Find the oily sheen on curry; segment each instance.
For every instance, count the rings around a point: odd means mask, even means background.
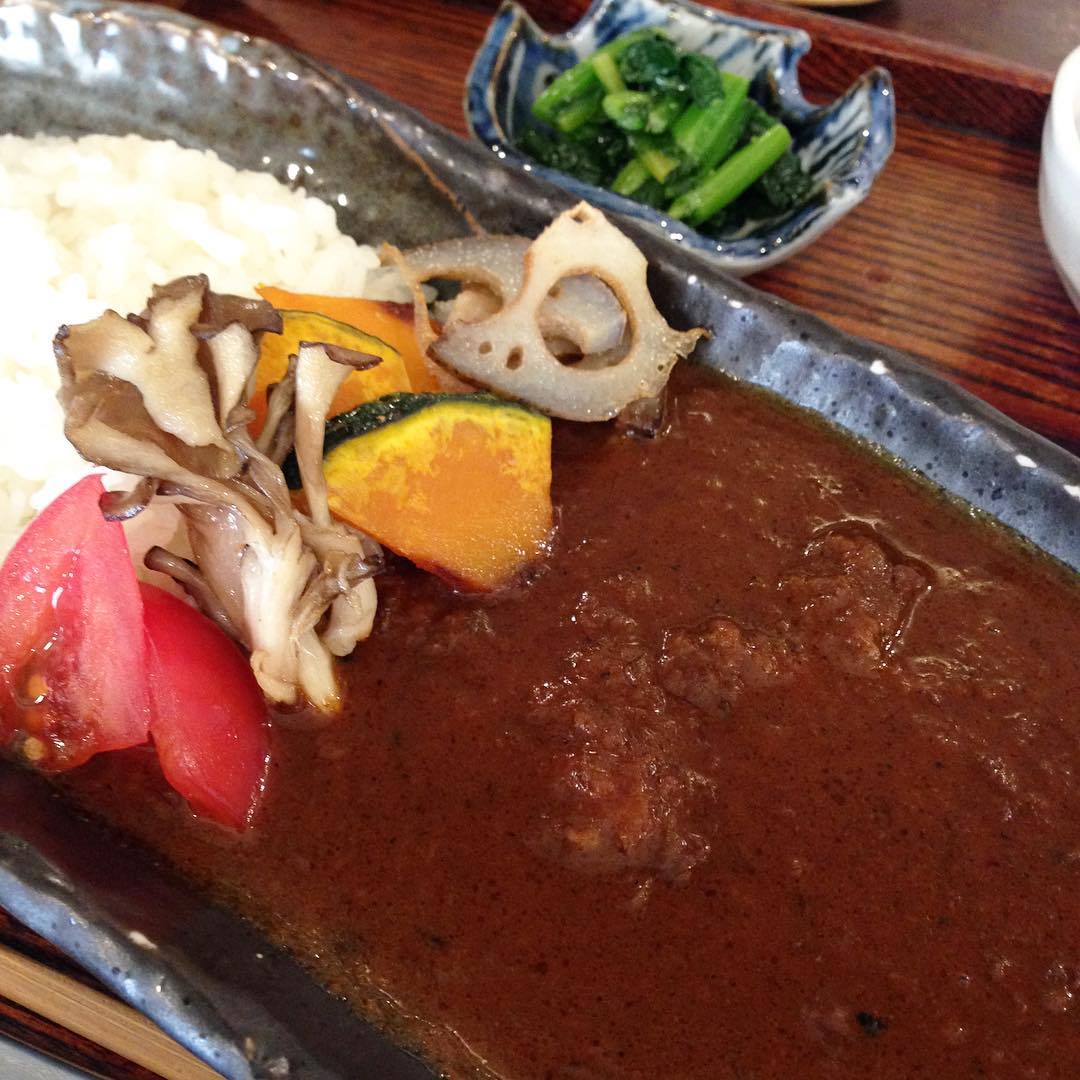
[[[1080,596],[1074,578],[852,442],[765,396],[686,367],[675,372],[668,430],[648,441],[605,425],[555,425],[553,496],[560,520],[551,557],[529,586],[491,597],[468,597],[396,560],[380,580],[380,614],[362,657],[343,662],[347,721],[275,725],[265,800],[253,831],[240,842],[186,812],[138,751],[98,757],[63,781],[72,797],[153,848],[294,951],[329,985],[456,1074],[537,1077],[1073,1076],[1080,1067],[1076,890],[1080,845],[1072,804],[1080,751],[1075,704],[1080,692]]]

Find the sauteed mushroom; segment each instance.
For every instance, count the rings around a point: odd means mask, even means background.
[[[249,398],[261,332],[280,330],[280,319],[269,304],[214,294],[204,276],[181,278],[155,291],[145,314],[124,319],[112,310],[90,323],[62,328],[55,341],[67,437],[88,460],[146,478],[128,497],[114,499],[112,513],[136,514],[155,497],[175,500],[184,516],[194,558],[190,561],[156,546],[147,556],[147,565],[176,579],[200,606],[251,651],[251,665],[263,690],[274,701],[290,705],[303,697],[324,711],[339,701],[330,657],[345,655],[370,632],[377,598],[371,576],[380,561],[379,545],[329,516],[321,470],[322,432],[332,394],[350,368],[374,365],[379,359],[319,345],[305,345],[274,398],[269,433],[258,447],[247,432]],[[295,423],[308,515],[293,506],[277,460],[281,432],[290,433]]]

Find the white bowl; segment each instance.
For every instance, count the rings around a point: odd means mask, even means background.
[[[1080,47],[1066,58],[1057,75],[1043,133],[1039,193],[1040,214],[1045,239],[1055,266],[1072,301],[1080,310]]]

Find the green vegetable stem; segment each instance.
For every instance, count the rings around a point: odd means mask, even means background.
[[[630,160],[616,176],[611,184],[611,190],[616,194],[627,197],[633,196],[651,176],[650,172],[641,160],[635,157]]]
[[[778,123],[735,153],[694,187],[674,201],[668,209],[671,215],[693,226],[702,224],[734,200],[778,160],[791,145],[791,136],[787,128]]]
[[[673,140],[694,170],[700,171],[711,170],[732,152],[737,144],[747,120],[746,98],[749,86],[747,80],[734,77],[723,97],[715,99],[706,105],[692,104],[681,114],[672,127]]]
[[[626,86],[622,79],[617,62],[611,54],[600,52],[595,55],[592,60],[592,68],[606,91],[610,94],[626,92]]]
[[[572,133],[586,124],[595,117],[601,109],[603,98],[601,92],[591,92],[568,105],[559,113],[554,122],[556,127],[562,132],[567,134]]]
[[[655,180],[663,184],[679,166],[680,162],[678,157],[668,152],[656,137],[645,134],[630,135],[630,144],[634,150],[638,160],[643,163]]]
[[[653,106],[652,99],[649,94],[641,91],[624,90],[619,92],[608,93],[603,99],[603,110],[607,117],[621,129],[628,132],[638,132],[645,129]]]

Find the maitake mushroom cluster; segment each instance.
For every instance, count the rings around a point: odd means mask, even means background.
[[[349,370],[378,363],[378,359],[322,345],[303,345],[285,378],[269,393],[267,421],[256,445],[248,431],[250,396],[262,332],[280,332],[280,317],[268,303],[214,294],[204,276],[191,276],[156,289],[145,313],[125,319],[112,310],[90,323],[60,329],[54,345],[61,374],[66,435],[83,456],[98,464],[146,478],[134,491],[105,508],[114,517],[136,514],[154,497],[176,501],[187,524],[191,559],[156,547],[147,554],[147,566],[174,576],[219,624],[250,650],[252,669],[269,700],[288,705],[303,699],[326,711],[339,702],[331,657],[346,655],[370,633],[377,603],[372,574],[382,555],[375,542],[330,517],[322,471],[323,430],[329,403]],[[279,463],[295,440],[308,513],[293,506]]]

